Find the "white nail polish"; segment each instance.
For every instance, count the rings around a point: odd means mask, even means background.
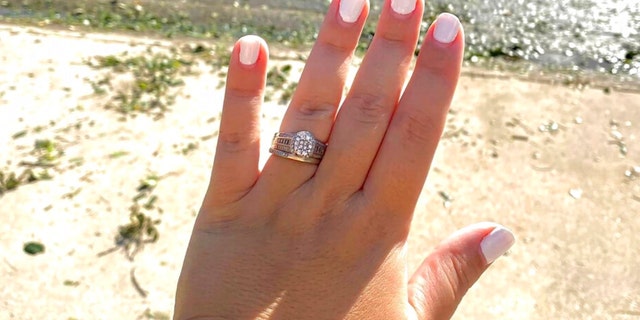
[[[436,20],[435,25],[435,29],[433,34],[435,39],[439,42],[444,44],[448,44],[452,42],[457,36],[460,30],[460,23],[457,17],[451,14],[447,13],[442,13]]]
[[[260,38],[256,36],[246,36],[240,39],[240,49],[239,58],[241,63],[245,65],[252,65],[256,63],[260,54],[261,44]]]
[[[497,227],[482,240],[480,245],[482,253],[486,260],[487,264],[490,264],[503,255],[512,247],[515,242],[515,238],[512,232],[505,228],[501,227]]]
[[[392,10],[399,14],[406,15],[411,13],[415,10],[416,6],[416,0],[392,0],[391,3]]]
[[[340,0],[339,11],[340,15],[343,21],[348,23],[352,23],[356,22],[362,13],[367,0]]]

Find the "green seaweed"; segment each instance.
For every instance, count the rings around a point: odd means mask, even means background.
[[[189,68],[193,62],[182,59],[178,54],[154,53],[149,53],[133,57],[111,55],[95,57],[86,63],[96,69],[105,69],[120,74],[129,74],[133,80],[127,82],[125,86],[116,92],[105,107],[109,109],[113,109],[124,115],[149,114],[158,118],[163,116],[175,102],[176,98],[175,88],[185,85],[180,76],[191,73]],[[105,76],[102,80],[90,81],[96,94],[103,94],[108,93],[114,89]]]
[[[0,171],[0,196],[2,196],[6,193],[18,189],[21,185],[31,184],[40,181],[53,179],[47,169],[40,171],[35,171],[31,169],[25,169],[20,175],[15,172],[8,172]]]
[[[36,255],[41,254],[45,252],[45,247],[42,243],[36,242],[29,242],[25,244],[23,248],[24,252],[30,255]]]
[[[129,260],[133,260],[138,252],[147,244],[156,242],[159,238],[159,233],[157,227],[161,220],[151,218],[149,211],[156,209],[157,196],[152,194],[161,178],[155,174],[150,174],[141,180],[137,189],[137,193],[133,198],[133,203],[129,209],[129,224],[119,225],[115,241],[115,247],[112,248],[98,254],[98,256],[102,256],[121,249]]]

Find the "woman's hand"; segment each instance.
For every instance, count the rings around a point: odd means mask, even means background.
[[[372,44],[342,105],[343,91],[351,59],[369,10],[366,0],[333,0],[281,127],[280,132],[310,131],[318,140],[328,143],[326,154],[318,166],[272,155],[261,172],[258,165],[260,149],[259,136],[260,109],[263,99],[268,56],[266,44],[256,36],[244,37],[235,45],[230,64],[219,138],[210,186],[195,225],[178,286],[175,319],[445,319],[451,316],[466,291],[489,265],[512,245],[514,238],[509,231],[494,224],[480,224],[461,230],[438,246],[409,280],[406,270],[406,239],[410,229],[414,209],[443,129],[447,112],[459,77],[465,39],[460,24],[452,14],[442,14],[428,31],[408,85],[403,89],[418,39],[424,6],[420,0],[386,0]]]

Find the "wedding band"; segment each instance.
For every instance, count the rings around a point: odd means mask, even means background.
[[[326,150],[326,144],[325,144],[318,140],[308,131],[300,131],[291,133],[279,132],[275,134],[269,152],[277,156],[302,162],[313,164],[319,164]]]

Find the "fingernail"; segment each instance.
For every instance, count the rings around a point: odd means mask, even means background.
[[[416,0],[392,0],[391,2],[391,6],[392,8],[396,13],[404,15],[412,13],[415,10],[416,6]]]
[[[361,14],[363,10],[367,0],[340,0],[339,11],[341,17],[343,21],[349,23],[353,23],[357,21]]]
[[[486,260],[487,264],[490,264],[503,255],[512,247],[515,242],[515,237],[511,231],[503,227],[496,227],[492,232],[485,236],[480,245],[482,253]]]
[[[241,63],[248,66],[256,63],[260,54],[261,44],[260,38],[256,36],[246,36],[240,39],[240,49],[239,58]]]
[[[433,34],[435,39],[439,42],[444,44],[448,44],[452,42],[457,36],[459,32],[460,28],[460,23],[457,17],[451,14],[447,13],[442,13],[436,20],[435,25],[435,29]]]

